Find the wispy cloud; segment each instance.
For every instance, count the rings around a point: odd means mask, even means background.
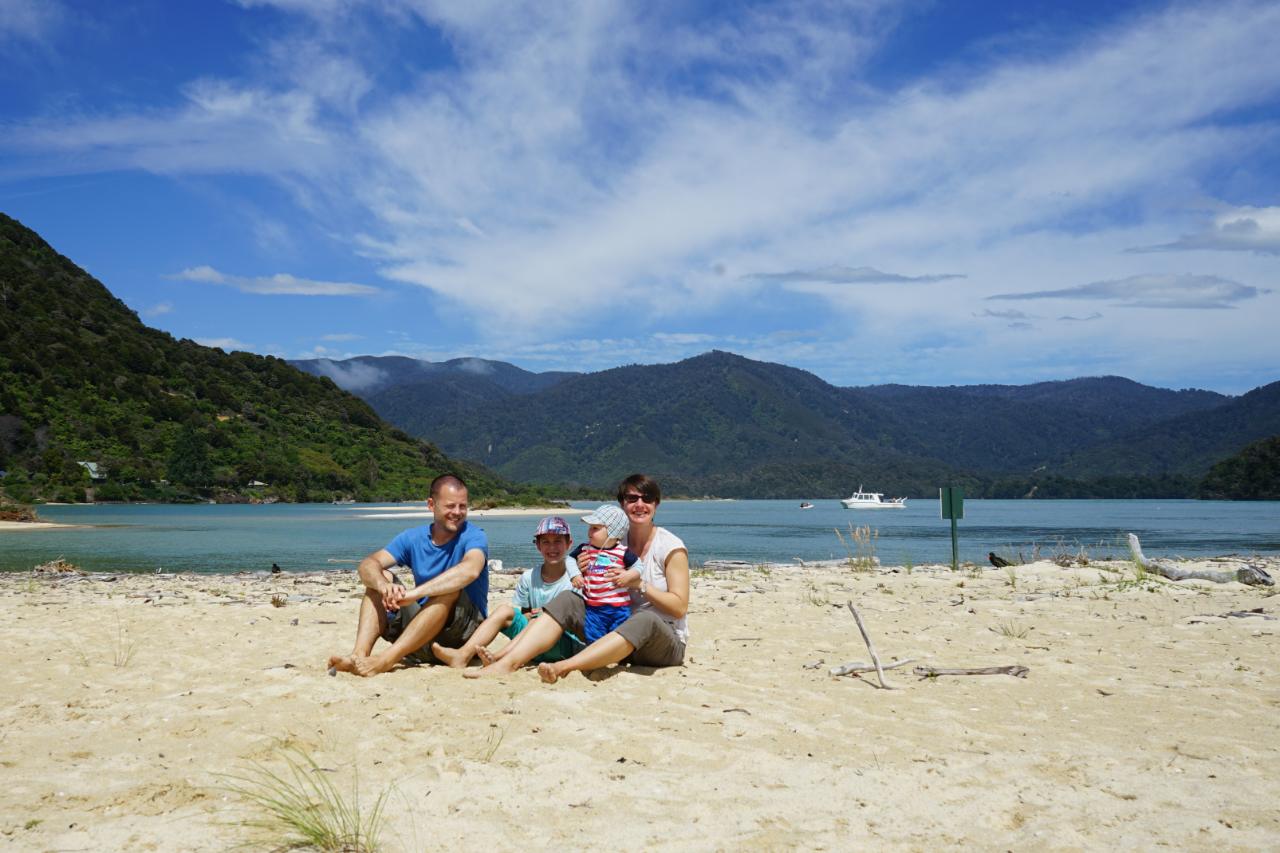
[[[994,295],[986,298],[996,300],[1080,299],[1105,301],[1128,307],[1190,309],[1218,309],[1234,307],[1234,303],[1254,298],[1269,291],[1215,276],[1180,274],[1149,274],[1108,281],[1102,281],[1060,289]],[[1081,319],[1071,317],[1061,319]]]
[[[172,313],[174,308],[173,304],[167,300],[154,304],[142,310],[142,315],[148,318],[157,318]]]
[[[251,345],[232,337],[219,337],[215,338],[199,337],[194,341],[202,346],[218,348],[227,351],[249,351],[253,348]]]
[[[1013,309],[1007,310],[1000,310],[984,309],[983,311],[974,313],[973,316],[980,318],[990,318],[1004,320],[1022,320],[1039,319],[1031,315],[1029,315],[1022,311]]]
[[[1079,317],[1068,315],[1063,315],[1056,318],[1060,321],[1077,322],[1088,322],[1101,319],[1103,315],[1098,312],[1094,312],[1083,317]]]
[[[327,296],[360,296],[380,293],[378,288],[366,285],[342,282],[328,282],[299,278],[284,272],[266,277],[248,277],[225,274],[209,266],[200,266],[186,269],[170,277],[174,279],[228,286],[246,293],[272,295]]]
[[[758,273],[748,274],[745,278],[766,282],[804,282],[846,284],[905,283],[930,283],[965,278],[959,274],[935,274],[914,276],[883,272],[871,267],[862,267],[852,268],[845,266],[834,265],[807,271],[794,271],[778,273]]]
[[[352,333],[335,333],[323,335],[321,339],[327,342],[348,342],[364,339],[363,335]]]
[[[386,372],[374,366],[358,362],[341,364],[328,359],[320,359],[315,366],[319,373],[332,379],[339,387],[352,392],[360,392],[378,387],[387,380]]]
[[[1280,255],[1280,207],[1242,207],[1219,213],[1206,229],[1196,234],[1185,235],[1170,243],[1132,248],[1126,251],[1137,253],[1194,250],[1239,251],[1270,255]]]
[[[43,42],[59,28],[65,19],[66,13],[62,3],[57,0],[0,0],[0,44],[19,42]]]
[[[617,364],[644,339],[646,361],[730,343],[722,316],[757,302],[779,310],[741,337],[737,351],[842,371],[895,371],[905,358],[864,366],[847,356],[849,343],[869,340],[910,357],[910,370],[987,370],[1013,363],[1093,370],[1186,354],[1207,321],[1236,359],[1263,320],[1251,312],[1219,312],[1211,322],[1191,312],[1115,345],[1115,317],[978,316],[1041,326],[1014,354],[997,323],[972,321],[988,293],[1011,299],[1092,299],[1109,304],[1218,309],[1258,296],[1276,246],[1275,209],[1214,200],[1226,211],[1202,228],[1168,212],[1168,199],[1223,195],[1223,163],[1243,174],[1272,162],[1280,130],[1272,121],[1280,87],[1280,5],[1267,0],[1144,4],[1038,51],[1008,33],[1009,49],[951,59],[943,74],[923,67],[905,83],[883,83],[876,63],[915,6],[874,0],[852,4],[748,4],[725,14],[704,4],[486,2],[448,4],[410,0],[240,0],[245,24],[262,23],[261,38],[242,71],[194,74],[162,105],[63,111],[55,105],[0,132],[0,178],[137,170],[164,176],[230,176],[229,184],[268,181],[294,203],[294,220],[277,211],[254,231],[261,249],[282,252],[316,232],[329,235],[388,279],[422,287],[428,309],[450,316],[488,354],[499,347],[560,364]],[[197,278],[255,293],[316,293],[307,287],[374,288],[288,277],[236,277],[194,266]],[[1191,277],[1172,255],[1125,253],[1130,247],[1230,249]],[[633,338],[609,342],[581,332],[622,298]],[[773,331],[794,331],[801,313],[815,323],[792,342],[756,343]],[[467,345],[458,337],[430,345],[451,351]],[[225,267],[240,263],[206,255],[195,260]],[[387,52],[410,44],[414,62]],[[590,340],[577,351],[559,346],[563,340]]]

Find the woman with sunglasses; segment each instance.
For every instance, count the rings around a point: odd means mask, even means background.
[[[613,575],[615,585],[631,589],[632,615],[622,625],[566,660],[538,665],[539,676],[549,684],[574,671],[588,671],[623,662],[655,667],[675,666],[682,664],[688,637],[686,619],[689,600],[689,569],[687,548],[673,533],[654,524],[654,517],[662,496],[657,482],[642,474],[634,474],[621,482],[616,495],[630,523],[627,545],[639,558],[632,568]],[[465,673],[469,677],[509,673],[553,646],[565,631],[581,637],[586,608],[580,595],[565,591],[544,606],[543,617],[535,620],[513,641],[512,648],[502,659]]]

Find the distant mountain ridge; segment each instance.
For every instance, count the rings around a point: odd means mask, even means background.
[[[891,385],[841,389],[799,369],[715,351],[670,364],[626,366],[589,374],[529,374],[505,387],[469,377],[455,368],[436,381],[385,384],[365,396],[378,412],[410,433],[427,436],[453,454],[476,460],[517,481],[576,482],[602,487],[627,470],[651,471],[683,493],[744,497],[795,497],[843,494],[859,484],[893,493],[928,495],[943,481],[968,484],[972,494],[1019,496],[1028,492],[1084,496],[1090,489],[1069,481],[1090,480],[1101,493],[1124,497],[1155,490],[1164,496],[1189,494],[1210,465],[1260,436],[1280,404],[1257,391],[1238,399],[1208,391],[1160,389],[1113,376],[1013,385],[922,387]],[[1229,437],[1185,466],[1082,464],[1094,447],[1137,458],[1132,442],[1148,434],[1171,440],[1162,423],[1176,430],[1222,418],[1217,430]],[[542,377],[537,388],[526,377]]]

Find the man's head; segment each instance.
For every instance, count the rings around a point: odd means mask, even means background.
[[[549,516],[542,519],[537,528],[534,537],[534,542],[545,562],[551,564],[562,561],[572,542],[569,524],[560,516]]]
[[[629,528],[629,523],[626,516],[618,506],[607,504],[601,506],[584,516],[583,520],[588,526],[588,540],[594,547],[609,547],[626,536]]]
[[[434,519],[434,533],[444,539],[451,538],[457,534],[466,520],[468,511],[468,492],[466,484],[457,476],[450,474],[443,474],[433,480],[428,501],[428,508],[432,511]]]

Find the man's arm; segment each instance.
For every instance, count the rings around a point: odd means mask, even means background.
[[[459,563],[431,579],[405,593],[403,598],[412,599],[441,595],[460,591],[476,579],[486,567],[485,551],[477,548],[467,551]]]
[[[387,578],[386,572],[397,564],[396,558],[385,549],[380,549],[364,558],[358,566],[358,574],[366,588],[381,595],[384,606],[389,610],[397,610],[404,598],[405,588]]]

